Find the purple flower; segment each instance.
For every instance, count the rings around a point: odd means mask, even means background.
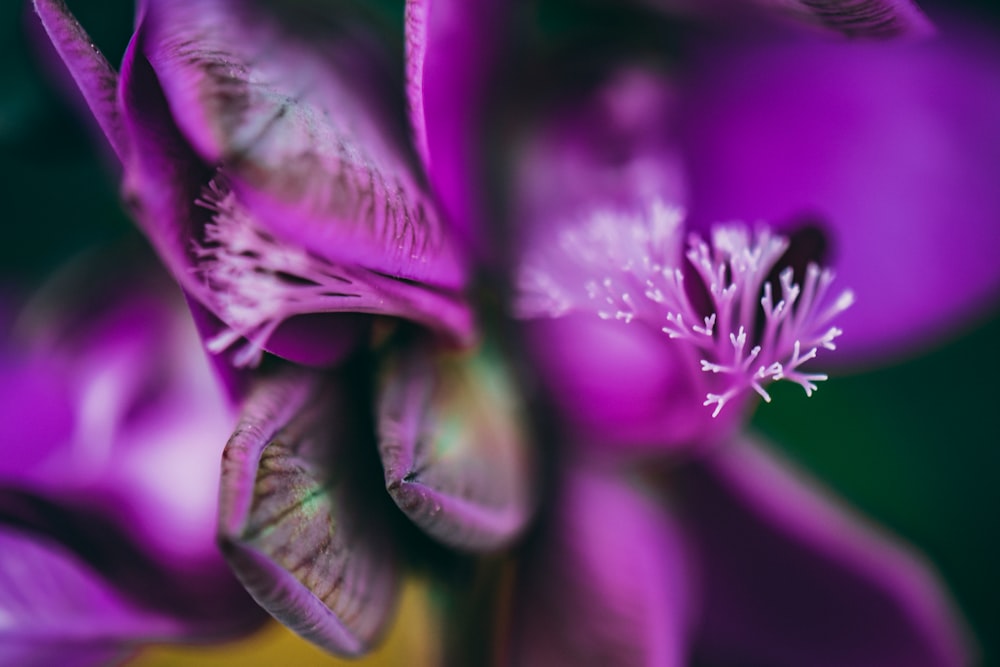
[[[555,503],[527,553],[511,614],[512,664],[666,664],[966,665],[970,650],[960,622],[933,574],[914,554],[829,499],[744,426],[749,411],[777,380],[791,380],[811,394],[829,366],[896,360],[996,304],[1000,267],[994,260],[1000,199],[990,179],[1000,165],[1000,54],[975,32],[945,33],[928,42],[854,43],[789,32],[761,19],[758,8],[790,10],[847,35],[928,34],[928,22],[908,3],[731,3],[713,6],[743,9],[740,26],[687,24],[681,59],[620,44],[581,44],[558,61],[533,60],[532,75],[492,95],[501,122],[487,126],[454,98],[451,114],[501,135],[512,173],[496,200],[504,203],[518,288],[514,308],[524,318],[527,352],[562,419],[561,475]],[[424,49],[423,108],[447,104],[446,92],[428,102],[429,83],[447,78],[428,64],[444,58],[450,4],[416,2],[428,13],[410,38]],[[616,62],[591,56],[600,47]],[[488,26],[468,20],[467,30]]]
[[[7,433],[0,463],[0,662],[7,664],[101,664],[129,654],[139,642],[223,640],[255,629],[265,617],[231,574],[214,545],[218,482],[215,471],[232,415],[205,359],[181,301],[163,280],[150,280],[145,274],[119,270],[95,286],[93,267],[68,270],[14,319],[5,316],[0,356],[0,396]]]
[[[137,25],[119,73],[106,64],[62,2],[34,2],[43,26],[123,164],[125,202],[188,297],[194,317],[240,405],[238,422],[222,454],[218,540],[229,564],[254,598],[280,621],[331,652],[358,656],[376,644],[394,609],[402,578],[427,539],[399,521],[397,508],[425,533],[454,550],[476,553],[503,549],[522,532],[534,509],[533,459],[516,399],[496,344],[476,331],[466,296],[468,266],[425,183],[425,174],[405,132],[402,78],[394,75],[386,46],[372,22],[342,6],[272,5],[230,1],[139,3]]]

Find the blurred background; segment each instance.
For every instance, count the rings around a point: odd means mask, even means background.
[[[984,318],[935,350],[889,368],[854,376],[834,377],[809,401],[797,387],[780,384],[773,388],[776,400],[758,410],[754,422],[793,458],[857,508],[922,551],[943,576],[982,647],[984,664],[1000,665],[1000,431],[997,425],[1000,414],[1000,304],[993,304]],[[4,237],[0,245],[0,305],[15,305],[56,267],[84,249],[137,235],[118,202],[114,167],[96,137],[35,61],[30,38],[25,32],[24,5],[18,0],[0,0],[0,206]],[[211,648],[152,648],[137,656],[134,665],[165,665],[341,664],[276,625],[241,643]],[[425,664],[434,660],[426,639],[435,632],[423,611],[424,590],[415,584],[407,591],[401,612],[385,648],[362,665]],[[72,3],[74,10],[111,61],[116,63],[131,32],[132,4],[126,0]],[[950,12],[957,8],[999,26],[1000,2],[948,2]],[[402,23],[402,1],[381,3]],[[922,2],[932,16],[937,8]]]

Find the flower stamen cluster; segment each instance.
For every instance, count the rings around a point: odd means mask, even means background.
[[[809,397],[826,375],[807,371],[802,367],[824,350],[833,350],[842,331],[831,322],[854,302],[853,292],[845,290],[832,297],[833,272],[814,263],[807,264],[802,281],[797,283],[793,267],[780,265],[789,247],[789,240],[762,225],[751,231],[746,225],[735,223],[714,227],[709,242],[692,233],[685,252],[680,241],[683,212],[655,201],[644,215],[595,214],[585,225],[562,231],[555,254],[528,263],[521,277],[521,314],[556,316],[588,303],[602,319],[651,325],[687,347],[703,372],[716,377],[707,383],[704,405],[713,408],[713,418],[736,397],[751,389],[768,402],[772,399],[765,386],[777,380],[788,380],[801,386]],[[572,284],[582,278],[582,291]]]
[[[343,270],[294,244],[283,243],[261,229],[225,183],[215,178],[195,203],[213,213],[205,227],[203,241],[194,245],[193,251],[198,261],[197,269],[207,286],[214,310],[227,327],[206,342],[206,347],[216,355],[235,347],[232,362],[236,367],[256,367],[261,361],[267,342],[282,323],[294,316],[343,310],[343,299],[358,298],[357,290],[351,288],[354,282]]]

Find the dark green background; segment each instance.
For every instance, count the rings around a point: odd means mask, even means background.
[[[983,316],[975,327],[931,351],[902,365],[830,380],[808,401],[797,387],[774,386],[774,403],[760,408],[754,422],[800,462],[863,511],[921,549],[943,574],[980,641],[989,664],[1000,664],[1000,520],[1000,439],[997,435],[1000,323],[996,303],[984,305]],[[37,285],[52,269],[83,248],[136,234],[118,204],[111,161],[97,150],[94,129],[81,122],[74,108],[58,95],[36,63],[19,1],[0,0],[0,207],[4,238],[0,245],[0,307]],[[131,2],[75,2],[74,9],[113,62],[117,60],[131,29]],[[998,3],[985,2],[967,6],[995,21]]]

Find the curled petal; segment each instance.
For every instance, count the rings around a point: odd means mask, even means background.
[[[706,459],[703,466],[686,470],[675,479],[700,566],[703,594],[703,616],[699,633],[699,652],[711,663],[737,661],[754,664],[952,667],[969,663],[968,649],[949,602],[932,573],[915,555],[877,532],[822,495],[791,468],[764,452],[756,443],[738,442]]]
[[[770,18],[784,19],[803,26],[815,26],[851,38],[880,39],[925,37],[934,33],[934,26],[912,0],[714,0],[707,2],[693,2],[689,0],[645,0],[646,4],[669,11],[711,17],[724,21],[732,21],[736,18],[753,18],[755,14]]]
[[[815,23],[849,37],[886,38],[905,36],[926,36],[933,32],[932,25],[915,3],[907,0],[799,0],[792,2],[785,0],[753,0],[755,4],[766,10],[790,15],[805,21]]]
[[[34,0],[34,8],[54,48],[65,64],[99,125],[119,158],[123,158],[127,152],[126,137],[122,128],[116,98],[118,75],[97,48],[62,0]]]
[[[417,149],[444,211],[460,235],[475,246],[482,243],[484,211],[476,208],[485,193],[476,191],[482,181],[474,175],[480,167],[475,150],[481,141],[483,129],[480,125],[487,110],[487,101],[502,47],[503,26],[511,9],[509,3],[495,0],[468,2],[461,0],[408,0],[406,7],[406,41],[407,91],[410,120]]]
[[[570,473],[561,492],[552,525],[536,547],[541,551],[526,570],[515,597],[513,644],[511,648],[511,665],[542,666],[620,665],[624,667],[666,667],[686,665],[692,611],[691,573],[680,529],[668,514],[626,481],[590,471],[577,470]]]
[[[403,100],[392,95],[395,83],[392,71],[369,29],[346,12],[302,14],[303,7],[214,0],[152,3],[139,30],[144,39],[144,51],[155,70],[177,125],[206,164],[225,164],[237,195],[255,212],[267,230],[334,263],[356,264],[381,273],[452,289],[462,287],[465,271],[446,231],[415,172],[395,110],[402,111]]]
[[[354,656],[366,652],[378,640],[395,605],[400,584],[395,549],[375,510],[362,502],[349,465],[351,448],[358,444],[349,440],[349,417],[332,389],[322,387],[318,378],[304,371],[286,369],[282,374],[262,379],[248,396],[241,419],[224,452],[220,501],[220,541],[226,558],[247,589],[265,609],[296,632],[331,652]]]
[[[496,352],[485,346],[473,354],[436,353],[421,345],[412,349],[393,351],[384,368],[378,406],[379,451],[384,465],[386,486],[396,503],[418,525],[443,543],[469,550],[492,550],[510,543],[525,528],[534,507],[535,472],[531,446],[523,429],[523,414]]]

